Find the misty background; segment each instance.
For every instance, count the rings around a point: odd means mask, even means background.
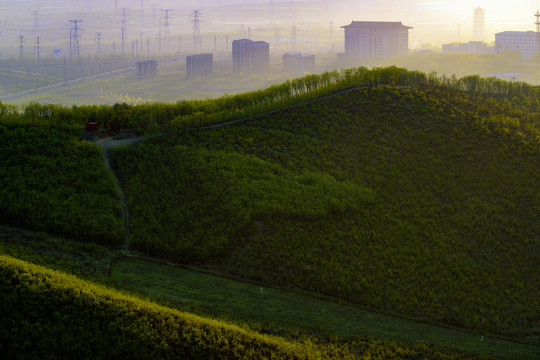
[[[524,61],[516,51],[499,54],[441,54],[442,44],[480,40],[493,47],[496,33],[506,31],[534,31],[539,0],[497,1],[489,0],[406,0],[402,1],[382,0],[355,1],[351,0],[186,0],[182,1],[162,0],[0,0],[0,100],[22,104],[34,101],[67,104],[170,101],[221,96],[225,94],[263,88],[303,74],[283,74],[282,58],[284,53],[297,51],[315,55],[317,65],[314,73],[357,66],[385,66],[394,65],[447,76],[477,74],[481,76],[496,74],[500,78],[540,84],[540,54]],[[353,21],[385,21],[400,22],[412,28],[409,32],[409,57],[339,60],[339,54],[344,53],[344,27]],[[231,72],[232,40],[243,38],[268,42],[270,46],[270,71],[266,74],[239,77]],[[214,67],[212,76],[188,81],[186,77],[186,57],[196,53],[209,53],[213,55]],[[137,81],[133,70],[137,61],[156,59],[159,63],[159,75],[154,79]],[[473,10],[478,7],[485,9],[485,29],[483,39],[473,39]],[[46,89],[47,95],[34,96],[35,89]],[[53,92],[57,85],[62,85],[64,89]],[[84,81],[89,84],[85,88],[78,84]],[[96,79],[103,83],[89,83]]]
[[[197,9],[202,11],[201,33],[230,32],[245,32],[250,26],[253,37],[257,37],[257,29],[270,26],[282,28],[282,36],[290,35],[290,26],[295,25],[299,27],[298,31],[315,28],[330,29],[331,21],[337,41],[342,41],[343,31],[338,28],[354,20],[371,21],[399,21],[414,28],[410,33],[410,47],[414,49],[426,44],[438,46],[446,42],[467,41],[471,39],[474,7],[485,8],[486,18],[486,42],[494,42],[494,33],[508,30],[519,31],[534,30],[534,13],[538,5],[538,0],[499,1],[437,0],[430,1],[414,0],[397,1],[393,0],[313,0],[309,1],[295,0],[219,0],[180,1],[164,0],[95,0],[91,1],[73,0],[0,0],[0,31],[0,44],[9,53],[17,53],[18,35],[24,35],[28,46],[34,42],[34,32],[40,33],[44,43],[66,41],[66,30],[69,19],[82,19],[82,41],[94,40],[96,32],[100,32],[104,42],[111,41],[121,36],[122,9],[126,8],[127,31],[131,38],[143,31],[143,37],[155,37],[155,33],[165,22],[163,9],[170,9],[169,24],[170,35],[191,33],[193,29],[191,11]],[[328,37],[321,32],[320,37]]]

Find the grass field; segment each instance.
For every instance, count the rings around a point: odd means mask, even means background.
[[[290,77],[290,74],[281,73],[281,64],[275,64],[271,74],[242,76],[231,74],[231,61],[215,62],[213,76],[187,80],[186,76],[185,63],[181,62],[160,65],[158,74],[155,78],[142,80],[137,79],[134,74],[129,72],[122,75],[59,88],[39,94],[30,95],[13,100],[16,105],[23,105],[32,102],[72,105],[111,104],[120,103],[137,104],[155,102],[173,102],[196,99],[217,98],[227,94],[233,94],[267,87],[276,84],[281,83]]]
[[[330,335],[346,338],[370,337],[390,339],[413,344],[421,342],[455,350],[508,359],[532,359],[540,357],[540,347],[511,342],[484,335],[480,333],[472,333],[450,328],[445,328],[364,310],[345,303],[301,293],[289,292],[238,281],[173,266],[132,258],[125,258],[114,263],[112,267],[112,279],[120,284],[140,290],[166,300],[202,309],[218,316],[242,321],[259,323],[263,326],[273,326],[290,330]]]

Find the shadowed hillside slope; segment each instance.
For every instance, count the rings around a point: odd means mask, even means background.
[[[540,211],[540,179],[539,110],[536,101],[485,98],[442,87],[425,87],[421,90],[376,87],[357,90],[229,127],[187,131],[114,152],[114,159],[130,205],[134,248],[148,253],[172,258],[180,262],[203,264],[235,275],[283,287],[300,288],[346,299],[369,307],[432,321],[501,333],[532,342],[538,342],[540,295],[540,226],[537,218]]]

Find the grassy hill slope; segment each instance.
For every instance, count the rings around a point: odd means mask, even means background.
[[[122,359],[169,359],[173,358],[198,359],[349,359],[372,358],[398,359],[409,358],[454,359],[474,359],[478,357],[459,354],[449,355],[425,345],[403,346],[396,343],[372,340],[360,341],[317,343],[316,339],[305,337],[293,341],[275,336],[261,334],[248,328],[244,328],[219,321],[205,318],[157,305],[60,272],[51,270],[0,254],[0,314],[2,318],[0,329],[0,352],[8,358],[64,358],[68,357]]]
[[[17,119],[16,121],[4,120],[0,121],[0,223],[6,223],[39,231],[46,231],[97,242],[119,243],[123,236],[123,227],[118,199],[112,176],[105,167],[100,150],[97,146],[80,140],[81,127],[64,123],[51,123],[43,119],[33,122]]]
[[[540,182],[539,111],[536,103],[483,98],[448,89],[429,87],[419,90],[377,87],[358,90],[233,126],[214,129],[186,131],[175,137],[145,142],[135,148],[115,151],[116,162],[130,206],[134,247],[140,250],[186,262],[204,264],[235,275],[285,287],[296,287],[346,299],[369,307],[423,319],[519,337],[530,342],[538,342],[540,291],[539,186]]]

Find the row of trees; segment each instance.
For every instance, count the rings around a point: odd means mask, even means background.
[[[438,77],[436,73],[427,74],[395,67],[368,69],[364,67],[328,72],[317,75],[309,75],[261,90],[214,99],[185,101],[168,104],[161,103],[132,105],[127,104],[78,106],[66,107],[57,105],[32,103],[24,107],[20,113],[13,105],[0,104],[0,117],[34,123],[84,124],[90,121],[97,121],[105,128],[113,131],[128,128],[144,133],[157,131],[172,127],[177,128],[193,127],[216,124],[226,121],[248,117],[284,108],[355,87],[386,85],[412,87],[436,86],[450,88],[471,93],[476,95],[502,97],[518,97],[537,100],[540,96],[540,87],[532,86],[522,82],[509,82],[491,78],[482,78],[478,76],[468,76],[460,79],[443,77]],[[536,100],[536,107],[540,106]]]

